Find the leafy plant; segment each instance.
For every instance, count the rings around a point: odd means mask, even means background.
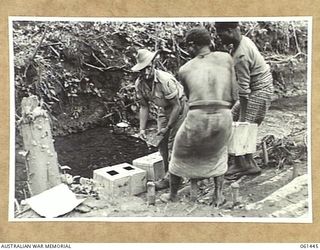
[[[14,21],[13,27],[14,71],[17,114],[19,117],[19,104],[22,98],[31,94],[39,96],[42,101],[43,107],[47,109],[51,115],[56,116],[67,112],[68,116],[80,122],[80,118],[86,115],[86,110],[88,103],[95,102],[100,104],[95,107],[100,110],[102,105],[106,116],[110,117],[109,121],[113,121],[133,119],[138,111],[138,104],[135,98],[135,90],[133,84],[136,77],[129,69],[136,63],[135,55],[139,48],[146,48],[152,51],[164,49],[157,63],[159,68],[176,74],[180,66],[190,59],[185,47],[184,38],[187,31],[193,27],[201,25],[207,28],[212,34],[212,46],[219,49],[219,40],[215,33],[214,23],[206,22],[117,22],[103,21],[99,22],[53,21],[47,22],[25,21]],[[275,84],[279,92],[287,91],[287,86],[295,79],[290,79],[290,74],[283,71],[289,69],[294,69],[302,64],[306,64],[307,38],[307,24],[301,21],[279,22],[271,22],[242,22],[242,32],[253,40],[270,64],[274,73]],[[96,110],[88,110],[89,116]],[[156,112],[156,108],[152,107],[153,116]]]

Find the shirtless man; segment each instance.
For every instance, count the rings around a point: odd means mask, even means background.
[[[176,136],[171,160],[169,164],[170,180],[170,194],[163,194],[160,198],[165,202],[178,200],[177,193],[179,185],[181,181],[181,177],[186,177],[191,179],[191,185],[198,179],[214,177],[215,189],[213,200],[213,205],[218,206],[225,202],[222,192],[224,178],[224,174],[227,170],[227,162],[228,158],[227,145],[231,135],[232,127],[232,119],[231,108],[238,98],[235,75],[233,65],[233,60],[229,54],[222,52],[211,52],[209,47],[211,41],[210,36],[207,30],[203,28],[197,28],[189,31],[186,37],[186,41],[189,52],[194,58],[181,67],[179,71],[179,76],[189,100],[189,110],[185,119],[178,131]]]

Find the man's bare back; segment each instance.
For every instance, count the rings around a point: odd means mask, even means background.
[[[185,87],[185,91],[189,99],[189,111],[183,123],[179,129],[176,136],[173,148],[172,158],[169,164],[170,180],[170,194],[164,194],[159,198],[163,201],[177,201],[178,184],[183,176],[191,179],[191,183],[195,184],[197,178],[206,178],[213,177],[215,182],[214,194],[212,203],[216,208],[224,204],[225,200],[222,193],[223,187],[224,174],[227,170],[228,159],[227,150],[227,144],[230,138],[232,129],[232,117],[230,108],[237,99],[235,76],[232,57],[225,52],[210,52],[211,37],[208,31],[204,28],[198,28],[190,29],[186,36],[186,43],[189,54],[195,58],[193,59],[180,68],[179,73],[180,79]],[[191,199],[196,200],[196,191],[191,193]],[[192,185],[194,191],[196,185]]]
[[[222,52],[212,52],[203,56],[198,56],[188,62],[180,68],[179,74],[181,81],[185,87],[186,91],[189,96],[189,104],[213,104],[217,101],[225,101],[233,104],[237,100],[236,89],[236,80],[234,76],[233,60],[229,54]],[[232,91],[235,93],[233,97]]]

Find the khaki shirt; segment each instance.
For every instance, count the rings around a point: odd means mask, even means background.
[[[177,81],[173,75],[164,71],[160,70],[155,70],[154,80],[152,84],[152,88],[148,87],[150,86],[144,82],[139,78],[136,80],[135,85],[137,96],[137,98],[143,101],[148,102],[152,102],[156,105],[160,107],[165,107],[169,104],[168,100],[172,99],[177,96],[180,99],[183,95],[183,86]]]

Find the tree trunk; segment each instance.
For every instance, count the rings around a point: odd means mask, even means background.
[[[30,186],[31,196],[42,192],[61,183],[57,158],[57,155],[54,148],[49,117],[47,111],[42,109],[39,105],[39,102],[37,96],[24,97],[21,103],[22,109],[22,120],[20,125],[20,129],[23,139],[24,148],[27,153],[26,156],[26,163],[28,178],[28,182]]]

